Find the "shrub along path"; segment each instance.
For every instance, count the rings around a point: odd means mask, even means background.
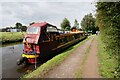
[[[76,72],[78,72],[79,71],[81,66],[84,66],[82,71],[83,75],[81,73],[81,76],[85,78],[90,77],[98,77],[99,79],[99,76],[97,72],[97,68],[96,64],[97,65],[97,61],[96,60],[97,60],[97,56],[95,56],[96,54],[96,50],[94,52],[94,48],[95,50],[96,48],[95,44],[96,46],[96,40],[95,38],[94,40],[95,36],[91,38],[83,44],[79,46],[73,51],[72,52],[61,64],[57,66],[52,70],[51,70],[43,76],[37,76],[37,78],[76,78]],[[86,62],[84,63],[86,64],[82,64],[84,59],[85,55],[87,55],[88,49],[90,48],[87,58]],[[88,63],[88,61],[93,61],[93,62],[92,63]],[[90,53],[92,53],[93,51],[93,54]],[[95,61],[96,61],[95,63],[94,61]],[[86,67],[86,71],[85,69]],[[95,67],[92,67],[93,66]],[[94,75],[91,75],[92,74]]]

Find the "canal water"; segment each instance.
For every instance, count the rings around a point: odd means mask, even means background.
[[[2,55],[0,57],[2,57],[2,78],[19,78],[23,76],[23,75],[28,73],[34,70],[34,68],[35,70],[34,65],[24,65],[24,64],[19,66],[17,65],[17,61],[21,56],[23,48],[23,44],[14,44],[16,45],[11,45],[3,47],[0,48],[0,50],[2,53]],[[38,67],[40,65],[39,63]]]

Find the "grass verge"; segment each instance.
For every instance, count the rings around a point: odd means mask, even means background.
[[[117,64],[117,61],[114,56],[110,55],[107,51],[106,49],[105,51],[105,47],[104,42],[103,44],[100,38],[100,35],[98,38],[98,52],[99,66],[99,71],[100,75],[104,78],[113,78],[117,75],[116,74],[115,68]]]
[[[50,60],[43,64],[35,70],[32,72],[23,76],[22,79],[27,78],[36,78],[37,76],[37,78],[43,75],[48,72],[48,71],[52,69],[57,65],[61,63],[71,52],[72,51],[78,46],[81,45],[89,39],[92,37],[88,37],[88,38],[77,44],[73,46],[72,45],[72,49],[71,47],[67,49],[67,50],[56,56]]]
[[[13,42],[22,41],[23,39],[23,35],[24,37],[25,32],[0,32],[1,36],[0,34],[0,43],[4,43],[3,44],[5,43],[9,43]]]

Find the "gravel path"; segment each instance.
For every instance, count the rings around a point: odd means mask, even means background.
[[[42,77],[44,78],[75,78],[75,73],[80,67],[80,65],[83,59],[83,57],[85,54],[87,48],[89,48],[90,44],[91,46],[92,40],[95,38],[93,37],[91,38],[87,41],[81,45],[79,46],[73,51],[72,52],[61,64],[57,66],[52,70],[50,70],[47,74]],[[91,65],[87,65],[89,66]],[[87,67],[89,68],[91,67]],[[86,77],[85,75],[84,77]]]
[[[97,40],[96,39],[98,38],[95,37],[91,45],[89,52],[87,56],[87,58],[83,67],[82,79],[83,78],[100,78],[98,71],[98,60],[97,55],[98,51],[97,46]]]

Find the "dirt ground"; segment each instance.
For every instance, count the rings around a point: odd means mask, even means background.
[[[82,74],[82,78],[100,78],[98,71],[98,60],[97,55],[98,51],[97,44],[97,40],[96,39],[98,38],[95,38],[92,43],[88,54],[87,57],[87,58],[84,65]]]
[[[75,78],[75,73],[80,69],[80,65],[81,65],[83,59],[86,52],[86,48],[87,50],[90,46],[90,49],[88,53],[87,57],[84,64],[83,63],[83,67],[82,78],[100,78],[100,77],[97,71],[98,70],[98,66],[97,51],[97,41],[95,37],[97,36],[95,36],[91,38],[81,45],[79,46],[71,52],[71,53],[61,64],[57,66],[52,70],[51,70],[43,76],[42,77],[43,78]],[[41,76],[37,76],[39,77],[41,78]]]

